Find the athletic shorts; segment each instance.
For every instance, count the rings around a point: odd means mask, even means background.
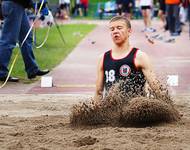
[[[142,10],[151,9],[151,6],[141,6],[141,8]]]

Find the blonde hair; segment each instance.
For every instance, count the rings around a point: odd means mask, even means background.
[[[120,20],[125,22],[127,26],[127,28],[131,29],[131,24],[129,20],[124,16],[113,16],[115,17],[111,18],[110,22],[109,20],[110,23],[113,22]]]

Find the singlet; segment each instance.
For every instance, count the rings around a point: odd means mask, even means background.
[[[124,87],[124,92],[143,95],[144,93],[144,89],[145,83],[146,81],[142,71],[136,68],[134,61],[138,50],[137,48],[133,48],[126,57],[120,59],[116,59],[112,58],[112,52],[111,50],[106,52],[104,55],[103,65],[104,75],[104,87],[106,92],[108,92],[112,85],[116,83],[116,82],[123,81],[122,89],[122,91]]]

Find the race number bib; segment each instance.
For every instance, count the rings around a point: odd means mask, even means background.
[[[115,70],[111,70],[109,71],[105,71],[106,79],[106,83],[115,81]]]

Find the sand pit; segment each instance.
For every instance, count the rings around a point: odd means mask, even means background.
[[[159,99],[143,97],[142,96],[133,98],[125,97],[121,96],[120,97],[118,93],[117,95],[113,97],[110,100],[110,96],[104,98],[106,99],[102,101],[103,102],[97,105],[93,100],[91,100],[74,105],[71,110],[70,121],[71,124],[76,127],[76,126],[80,126],[99,125],[120,126],[131,127],[142,127],[153,125],[157,125],[161,123],[165,123],[176,122],[180,120],[181,116],[179,112],[175,107],[175,106],[172,101],[172,103],[171,104]]]
[[[136,89],[133,85],[133,88],[128,84],[123,81],[120,81],[111,87],[108,93],[107,93],[102,97],[96,98],[96,100],[90,99],[88,101],[79,103],[74,105],[71,110],[70,122],[73,126],[96,125],[104,125],[132,127],[142,127],[153,125],[157,125],[161,123],[177,122],[181,119],[181,115],[175,107],[173,100],[168,91],[167,88],[161,88],[164,86],[160,86],[159,90],[153,91],[152,90],[147,94],[143,89]],[[125,93],[126,88],[131,90]],[[142,93],[139,95],[140,91]]]
[[[76,149],[85,150],[90,150],[94,149],[101,150],[123,150],[127,149],[131,150],[140,149],[164,150],[166,149],[171,150],[190,149],[190,96],[186,95],[178,96],[174,96],[174,103],[178,111],[183,115],[180,121],[167,124],[163,123],[156,126],[143,127],[139,128],[135,127],[118,127],[101,125],[97,126],[79,127],[72,127],[69,122],[69,115],[71,106],[83,100],[89,99],[93,95],[0,95],[0,149],[10,149],[14,150],[27,149],[42,150],[61,149],[78,150]]]

